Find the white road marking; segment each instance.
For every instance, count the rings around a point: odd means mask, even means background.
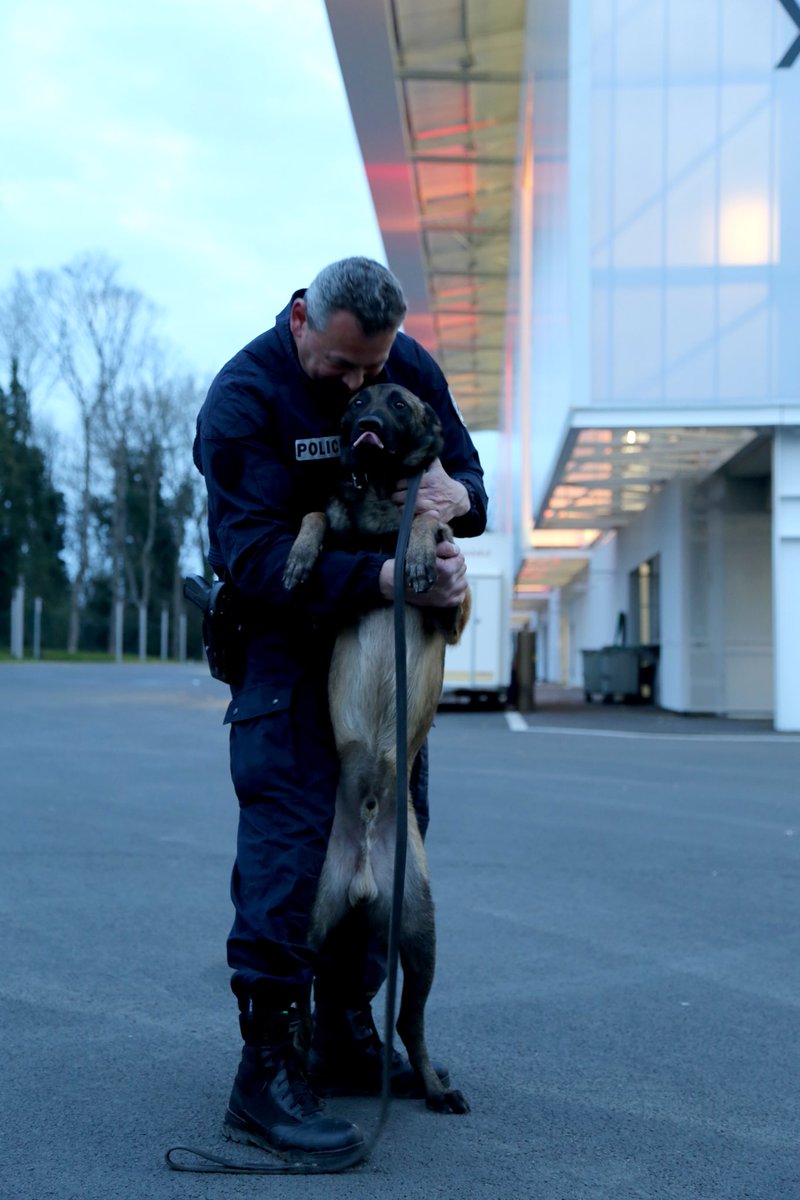
[[[510,731],[516,733],[530,733],[542,735],[553,734],[561,735],[640,740],[647,739],[699,742],[708,742],[737,744],[742,742],[775,744],[800,744],[800,737],[786,734],[773,733],[757,734],[711,734],[671,733],[656,731],[630,731],[584,728],[549,725],[530,725],[522,714],[514,711],[507,711],[505,715]]]

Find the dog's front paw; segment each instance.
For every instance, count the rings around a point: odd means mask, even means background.
[[[282,579],[284,587],[289,590],[307,581],[310,575],[316,556],[312,556],[293,550],[287,560]]]
[[[427,1107],[434,1111],[442,1113],[465,1114],[470,1111],[470,1106],[459,1089],[450,1088],[428,1095],[426,1099]]]
[[[405,577],[407,587],[416,593],[422,593],[430,589],[437,580],[436,557],[435,552],[428,554],[407,555],[405,567]]]
[[[327,518],[323,512],[311,512],[306,514],[301,523],[300,529],[289,551],[282,579],[284,587],[289,590],[308,580],[322,546],[327,526]]]

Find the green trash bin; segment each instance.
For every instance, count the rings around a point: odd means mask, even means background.
[[[654,699],[655,681],[659,647],[648,645],[615,645],[596,650],[583,650],[584,692],[586,701],[591,702],[596,694],[600,696],[605,704],[617,700],[628,703],[652,703]]]
[[[587,703],[592,701],[595,694],[602,694],[602,679],[603,675],[602,668],[603,650],[582,650],[583,666],[584,692]]]
[[[639,648],[634,646],[616,646],[606,648],[603,655],[603,689],[604,696],[625,698],[639,693]]]

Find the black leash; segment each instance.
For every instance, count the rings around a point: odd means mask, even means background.
[[[391,1097],[391,1063],[396,1004],[400,930],[404,892],[408,829],[408,792],[407,663],[405,617],[405,560],[421,473],[410,477],[397,541],[393,582],[393,601],[396,689],[396,833],[392,901],[389,927],[382,1082],[379,1111],[375,1129],[361,1146],[355,1148],[350,1158],[333,1166],[318,1164],[245,1162],[239,1163],[189,1146],[174,1146],[165,1152],[165,1162],[172,1170],[190,1173],[210,1173],[254,1175],[288,1174],[301,1175],[340,1173],[365,1161],[377,1145],[387,1122]],[[174,1159],[175,1154],[188,1155],[197,1160],[193,1164]]]

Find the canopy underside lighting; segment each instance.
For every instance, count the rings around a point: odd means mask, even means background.
[[[470,429],[498,429],[503,368],[509,248],[514,200],[525,0],[508,0],[497,7],[478,0],[388,0],[386,7],[371,0],[327,0],[327,7],[389,264],[407,286],[410,310],[405,328],[430,347],[443,369]],[[415,292],[414,279],[419,275],[423,284]]]

